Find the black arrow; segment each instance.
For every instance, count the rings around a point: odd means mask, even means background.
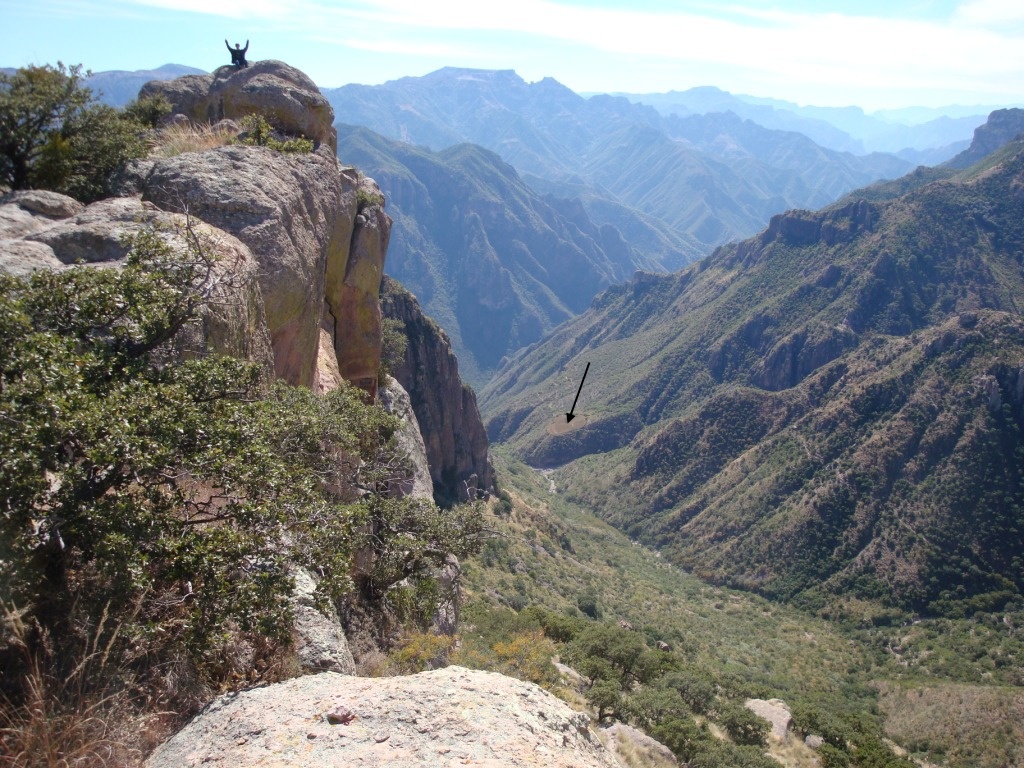
[[[584,381],[589,370],[590,363],[588,361],[576,395],[571,410],[564,415],[566,415],[567,423],[571,422],[575,417],[574,411],[581,392]]]

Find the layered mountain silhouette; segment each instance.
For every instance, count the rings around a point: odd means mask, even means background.
[[[939,109],[914,108],[879,111],[869,115],[860,107],[831,107],[803,106],[783,100],[735,94],[710,86],[701,86],[682,91],[662,93],[618,93],[630,101],[655,107],[661,114],[681,116],[731,112],[765,127],[804,134],[823,147],[860,154],[868,152],[888,152],[898,154],[905,159],[922,163],[929,157],[934,164],[948,159],[968,145],[974,128],[983,123],[995,106],[947,107]]]
[[[816,606],[856,598],[947,615],[1000,606],[1024,588],[1024,298],[1024,142],[1016,140],[967,170],[927,169],[859,192],[819,212],[795,210],[778,216],[756,237],[720,248],[702,262],[673,275],[642,274],[597,296],[589,310],[507,363],[480,395],[492,439],[507,442],[536,466],[559,467],[559,486],[632,535],[661,547],[674,561],[709,579]],[[563,418],[587,362],[592,366],[571,426]]]
[[[858,156],[821,147],[804,136],[788,131],[772,130],[732,115],[664,116],[654,108],[605,94],[586,99],[550,78],[529,84],[514,72],[446,68],[422,77],[407,77],[378,86],[350,85],[324,91],[342,122],[365,126],[389,138],[439,150],[461,143],[476,143],[497,153],[539,189],[553,191],[549,185],[567,185],[575,189],[596,224],[614,223],[603,218],[603,207],[591,203],[599,198],[664,220],[680,234],[692,236],[711,247],[758,231],[772,214],[794,207],[817,207],[873,180],[901,175],[912,168],[912,163],[894,156]]]
[[[627,279],[639,268],[669,272],[703,255],[699,244],[624,209],[615,218],[629,230],[629,241],[615,226],[594,224],[581,203],[539,194],[521,180],[515,170],[494,153],[473,144],[461,144],[437,153],[387,139],[364,128],[339,127],[339,154],[345,162],[355,164],[376,180],[387,198],[387,208],[394,221],[386,270],[413,291],[430,314],[448,331],[466,375],[475,384],[493,372],[504,356],[539,340],[543,334],[585,309],[596,292]]]

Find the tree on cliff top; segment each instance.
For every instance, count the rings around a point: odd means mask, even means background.
[[[57,66],[27,66],[10,75],[0,74],[0,185],[14,190],[38,188],[55,190],[89,202],[109,194],[111,178],[115,172],[131,159],[145,156],[147,149],[143,138],[146,127],[135,119],[133,115],[96,102],[90,89],[84,86],[81,65],[66,67],[59,61]]]

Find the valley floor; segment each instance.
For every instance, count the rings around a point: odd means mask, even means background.
[[[658,640],[670,644],[690,668],[702,670],[730,690],[758,698],[782,698],[793,709],[798,727],[799,712],[814,711],[848,722],[864,722],[907,750],[919,765],[991,768],[1024,764],[1024,636],[1021,615],[977,616],[969,620],[919,620],[887,626],[832,621],[747,593],[711,585],[667,563],[659,554],[639,545],[557,492],[557,471],[534,471],[498,445],[492,450],[503,495],[491,508],[496,515],[490,522],[497,534],[465,567],[468,625],[487,612],[538,606],[559,613],[628,623],[653,646]],[[771,753],[786,765],[799,765],[803,759],[779,747]]]

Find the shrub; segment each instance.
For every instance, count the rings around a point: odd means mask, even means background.
[[[161,119],[173,111],[172,104],[161,94],[142,99],[132,99],[123,109],[124,116],[142,125],[152,128],[156,128]]]
[[[376,206],[383,206],[385,201],[382,195],[370,192],[360,187],[357,191],[357,209],[361,212],[364,208]]]
[[[112,178],[129,160],[146,155],[145,126],[136,120],[133,113],[123,113],[111,107],[96,103],[90,90],[82,84],[81,65],[66,68],[59,62],[56,68],[48,65],[23,67],[10,75],[0,73],[0,184],[13,190],[39,188],[63,192],[88,203],[111,193]]]
[[[286,153],[308,153],[313,151],[313,141],[304,137],[285,139],[278,138],[274,129],[264,116],[255,114],[243,117],[240,122],[242,133],[235,139],[234,143],[251,146],[260,146]]]
[[[381,358],[379,376],[382,381],[385,376],[391,375],[403,364],[408,347],[408,339],[405,333],[405,326],[403,322],[395,318],[383,318],[382,325]]]
[[[427,632],[415,632],[406,635],[400,644],[388,657],[387,670],[389,674],[413,674],[427,670],[438,669],[447,665],[455,644],[455,638]]]
[[[739,704],[729,703],[720,706],[717,721],[737,744],[762,747],[766,745],[768,735],[771,729],[770,723]]]

